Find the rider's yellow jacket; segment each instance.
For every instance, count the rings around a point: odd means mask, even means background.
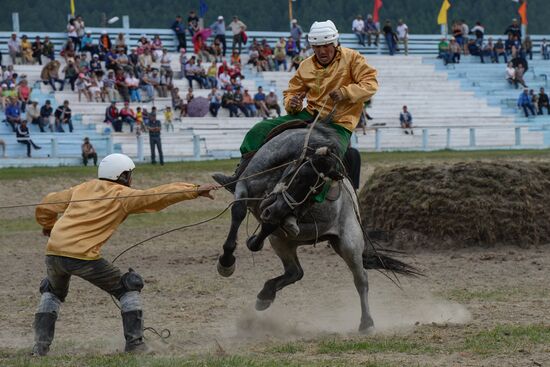
[[[364,102],[370,99],[378,90],[377,71],[366,63],[365,57],[356,51],[341,46],[337,48],[335,57],[329,65],[324,67],[317,62],[314,55],[302,61],[297,71],[290,81],[288,89],[283,92],[285,108],[289,114],[299,113],[301,109],[295,110],[291,109],[289,102],[293,96],[305,93],[307,100],[307,111],[312,114],[316,111],[320,112],[321,118],[328,115],[333,108],[334,102],[328,95],[333,91],[339,89],[347,99],[338,103],[333,121],[351,131],[357,126]]]
[[[129,214],[159,211],[174,203],[198,197],[198,185],[183,183],[172,183],[145,190],[137,190],[114,182],[96,179],[82,183],[66,190],[47,195],[36,209],[35,216],[38,223],[45,229],[52,229],[45,254],[62,256],[86,260],[94,260],[100,258],[100,249]],[[59,214],[63,215],[58,219]]]

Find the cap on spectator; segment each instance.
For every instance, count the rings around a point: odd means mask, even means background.
[[[15,84],[14,83],[10,83],[10,88],[16,87],[15,86]]]
[[[86,32],[87,35],[91,35],[91,32],[89,31]]]
[[[297,23],[297,19],[292,19],[292,23],[295,24],[293,23]]]
[[[99,55],[95,54],[94,53],[93,58],[99,58]]]
[[[218,20],[223,20],[224,18],[221,14],[219,17],[218,15]]]
[[[89,138],[88,137],[84,137],[83,141],[84,139],[84,142],[89,142]]]
[[[78,77],[79,75],[79,78],[84,78],[85,76],[83,73],[79,73]]]
[[[102,30],[101,33],[101,34],[106,35],[107,33],[107,31],[106,30]]]
[[[46,100],[45,103],[47,105],[51,104],[50,100]]]
[[[3,88],[7,88],[9,86],[5,83],[2,83],[1,87]]]
[[[185,48],[181,48],[180,51],[182,53],[186,53],[186,49]]]
[[[268,91],[271,93],[275,93],[275,90],[276,89],[272,88]]]
[[[111,104],[116,104],[116,100],[111,100]]]
[[[30,101],[30,103],[35,104],[39,103],[38,102],[37,100],[32,100],[34,101]]]

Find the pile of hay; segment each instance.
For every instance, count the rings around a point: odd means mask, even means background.
[[[511,244],[523,246],[550,242],[550,163],[538,162],[468,162],[422,166],[398,166],[377,169],[360,193],[361,216],[368,229],[381,229],[389,232],[390,238],[397,245],[431,245],[454,246]]]

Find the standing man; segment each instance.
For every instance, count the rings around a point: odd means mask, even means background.
[[[368,65],[364,57],[359,52],[338,45],[339,34],[333,22],[328,20],[321,22],[314,22],[308,35],[308,40],[314,51],[314,56],[308,58],[301,63],[299,68],[289,82],[288,89],[283,92],[284,100],[284,106],[288,115],[257,123],[246,135],[240,149],[242,155],[241,162],[232,176],[226,176],[219,173],[212,176],[216,181],[223,185],[234,183],[244,170],[254,154],[263,144],[271,130],[287,121],[298,119],[305,121],[313,121],[317,112],[323,118],[328,116],[334,108],[334,114],[331,121],[326,125],[334,130],[341,158],[349,146],[351,135],[358,123],[363,109],[363,104],[375,94],[378,88],[375,69]],[[227,186],[229,191],[234,191],[235,184]],[[303,107],[303,99],[307,97],[307,107]]]
[[[406,129],[410,129],[411,136],[412,135],[414,135],[412,128],[413,119],[411,113],[408,111],[407,106],[403,106],[403,110],[400,114],[400,118],[399,116],[401,128],[403,128],[405,133],[405,134],[409,134],[409,131]]]
[[[85,137],[83,143],[81,147],[82,153],[83,162],[84,166],[87,166],[89,158],[93,160],[94,167],[95,166],[97,165],[97,154],[94,147],[93,146],[90,142],[88,137]]]
[[[217,21],[213,23],[210,27],[215,38],[215,42],[217,39],[222,44],[223,48],[223,56],[225,59],[226,53],[226,35],[225,37],[226,28],[224,20],[224,18],[222,15],[218,16]]]
[[[9,54],[11,58],[13,66],[17,64],[17,57],[21,58],[22,54],[21,53],[21,45],[18,39],[17,40],[17,35],[16,33],[12,33],[11,37],[7,42]]]
[[[239,20],[237,16],[233,16],[233,19],[229,26],[230,26],[233,36],[233,42],[232,51],[234,52],[236,48],[237,43],[238,45],[238,54],[241,54],[242,47],[243,41],[243,33],[246,29],[247,28],[245,24],[241,21]]]
[[[292,38],[295,42],[298,53],[301,49],[301,37],[303,33],[301,26],[298,25],[297,19],[293,19],[291,23],[292,23],[291,29],[290,33]]]
[[[399,19],[397,29],[396,28],[399,43],[403,43],[405,55],[408,55],[408,45],[409,33],[408,26],[404,23],[402,19]]]
[[[159,156],[160,165],[163,166],[164,164],[162,147],[161,142],[161,123],[158,119],[156,113],[156,107],[152,107],[152,111],[149,115],[149,121],[148,126],[150,147],[151,153],[151,163],[156,165],[155,146],[156,146],[158,150]]]
[[[177,16],[171,27],[171,28],[174,32],[178,41],[178,50],[185,49],[186,49],[186,28],[184,24],[182,23],[182,19],[181,15],[177,15]]]
[[[120,301],[126,352],[136,352],[148,350],[143,340],[143,316],[140,293],[144,285],[143,278],[131,268],[124,275],[116,266],[101,257],[101,248],[129,214],[159,211],[173,204],[201,196],[213,199],[210,193],[215,187],[211,185],[201,186],[180,182],[168,184],[145,190],[131,189],[132,175],[135,165],[130,158],[122,154],[111,154],[102,160],[98,169],[98,179],[91,180],[65,190],[47,195],[36,209],[35,214],[36,220],[42,227],[42,233],[49,238],[46,249],[46,263],[47,277],[43,279],[40,285],[41,300],[34,320],[35,342],[33,349],[33,356],[44,356],[48,353],[54,337],[55,325],[61,304],[67,297],[71,275],[78,276],[107,292]]]

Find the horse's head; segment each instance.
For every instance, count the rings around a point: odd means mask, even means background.
[[[330,179],[335,180],[340,180],[344,178],[341,161],[338,157],[333,148],[325,147],[316,149],[313,153],[306,156],[305,159],[288,168],[271,193],[260,203],[261,216],[261,220],[267,223],[278,224],[299,206],[306,204],[317,194],[321,192],[325,183]]]

